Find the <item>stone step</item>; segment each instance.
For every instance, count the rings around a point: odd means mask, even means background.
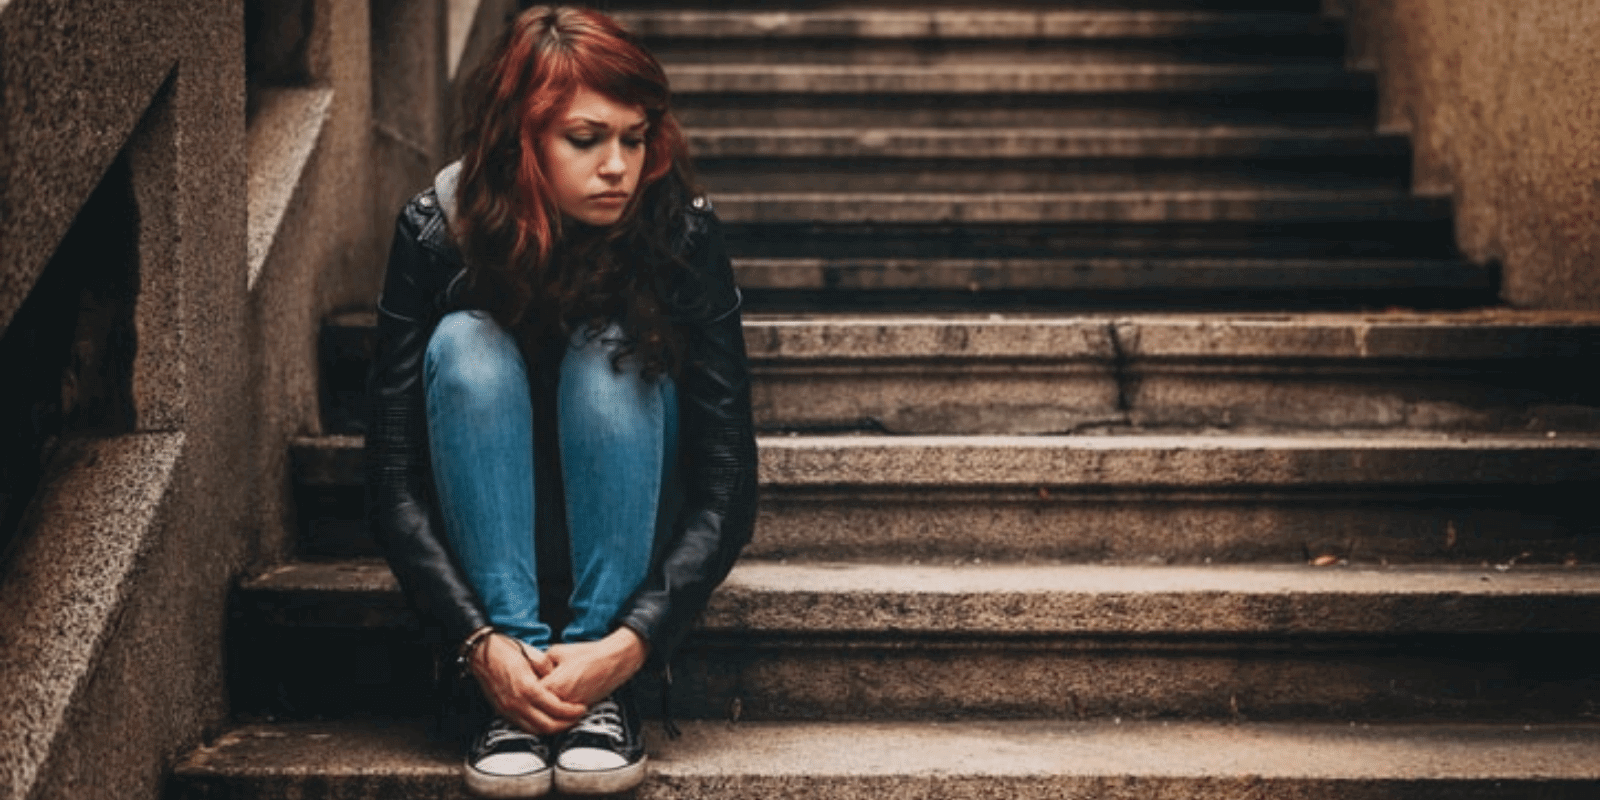
[[[804,490],[825,488],[986,489],[1136,490],[1419,487],[1449,486],[1552,485],[1600,480],[1600,436],[1588,434],[1470,435],[1371,434],[1363,436],[1260,435],[936,436],[760,436],[760,483],[767,487]],[[297,437],[290,447],[299,481],[312,486],[360,485],[364,443],[360,436]]]
[[[1044,127],[1022,128],[843,127],[839,128],[749,127],[701,127],[688,130],[692,149],[700,163],[715,159],[1190,159],[1240,158],[1261,159],[1370,156],[1403,157],[1410,152],[1405,137],[1378,134],[1366,126],[1174,126],[1074,128]]]
[[[1344,43],[1340,37],[1303,35],[1151,40],[1064,39],[1000,40],[944,39],[940,40],[658,39],[650,46],[671,75],[713,65],[751,69],[782,69],[820,67],[850,67],[863,69],[908,68],[966,70],[981,66],[1007,71],[1076,66],[1097,70],[1119,67],[1147,70],[1209,66],[1228,68],[1265,65],[1294,70],[1317,66],[1341,69]],[[1333,88],[1368,85],[1358,82],[1332,84]],[[1228,84],[1226,88],[1238,90],[1238,84]]]
[[[1058,10],[1062,9],[1115,10],[1140,13],[1216,11],[1232,13],[1275,13],[1326,14],[1331,20],[1344,17],[1343,7],[1350,0],[1117,0],[1005,0],[1005,2],[983,6],[987,10]],[[973,6],[970,0],[873,0],[869,7],[887,11],[908,9],[923,12],[933,9],[971,10]],[[845,0],[793,0],[785,4],[784,11],[831,12],[850,11],[862,8],[862,3]],[[607,7],[619,14],[674,10],[684,6],[675,0],[617,0]],[[766,0],[708,0],[697,5],[704,9],[753,12],[774,10]]]
[[[714,719],[736,704],[746,719],[908,719],[976,715],[1036,718],[1145,718],[1574,720],[1593,710],[1593,667],[1569,657],[1594,630],[1600,575],[1591,568],[1114,567],[1039,565],[784,564],[746,560],[734,569],[673,664],[675,716]],[[235,707],[281,715],[426,712],[431,660],[384,564],[361,561],[285,564],[242,584],[235,607]]]
[[[1276,219],[1211,219],[1191,221],[1159,219],[993,221],[908,219],[852,221],[838,218],[764,219],[724,224],[729,251],[734,258],[921,259],[1189,258],[1347,259],[1351,258],[1460,259],[1453,243],[1453,218],[1447,214],[1431,220],[1376,219],[1369,207],[1359,217],[1291,220]],[[1147,298],[1127,304],[1097,296],[1047,298],[1031,307],[1061,309],[1175,309],[1220,311],[1252,308],[1284,311],[1326,308],[1383,308],[1396,305],[1423,308],[1474,308],[1498,303],[1495,294],[1439,299],[1429,293],[1395,291],[1385,296],[1340,298],[1331,294],[1319,304],[1253,295],[1212,296],[1184,303],[1182,293],[1168,292],[1159,303]],[[1094,212],[1139,214],[1127,203],[1114,202]],[[763,211],[832,211],[813,203],[809,208],[758,208]],[[912,216],[951,210],[920,206],[909,209]],[[956,198],[954,210],[963,210],[969,196]],[[1021,303],[1003,307],[1020,311],[1031,304]],[[845,207],[840,217],[861,216]],[[950,309],[949,305],[936,305],[927,310]],[[816,306],[811,310],[828,311],[832,306]],[[1041,210],[1037,204],[1020,210]]]
[[[1592,797],[1600,753],[1600,734],[1593,726],[1119,723],[967,721],[944,724],[686,723],[684,737],[674,741],[648,729],[651,776],[635,796],[642,800],[834,798],[888,800],[1006,797],[1017,800],[1091,796],[1108,800],[1161,797],[1219,800],[1252,797],[1303,798],[1307,800],[1575,800]],[[172,800],[273,800],[290,796],[307,800],[463,797],[458,749],[426,738],[421,724],[322,723],[239,725],[184,757],[173,770]]]
[[[1280,223],[1311,222],[1434,222],[1452,219],[1448,198],[1419,198],[1391,188],[1371,189],[1263,189],[1143,191],[903,193],[857,192],[793,192],[721,193],[712,197],[720,217],[729,223],[972,224],[1208,223],[1219,222]]]
[[[737,565],[703,612],[697,630],[710,636],[877,636],[909,639],[944,636],[977,639],[1092,636],[1153,637],[1389,636],[1540,633],[1594,633],[1600,630],[1600,570],[1590,567],[1491,566],[1333,567],[1274,565],[1138,566],[1131,565],[786,563],[746,560]],[[379,560],[342,560],[281,563],[241,582],[240,592],[261,607],[277,603],[272,620],[281,624],[342,627],[399,627],[414,621],[387,566]]]
[[[1273,198],[1266,203],[1318,201],[1353,195],[1367,202],[1390,204],[1410,198],[1405,159],[1327,156],[1318,158],[1232,161],[1217,159],[1178,161],[1124,160],[920,160],[908,161],[840,158],[794,159],[714,159],[705,161],[697,174],[712,199],[774,195],[780,198],[841,195],[882,206],[881,195],[891,195],[896,205],[948,204],[951,208],[974,209],[990,203],[1019,209],[1027,202],[1049,207],[1076,201],[1072,194],[1083,193],[1096,205],[1153,202],[1175,207],[1193,203],[1193,199],[1174,196],[1185,191],[1211,197],[1215,206],[1260,192]],[[932,221],[959,221],[968,219],[960,209]],[[1022,211],[998,211],[1007,222]],[[1048,218],[1064,212],[1055,209],[1040,212]],[[982,187],[981,197],[973,197],[973,187]],[[838,218],[829,211],[823,220]],[[1253,209],[1251,219],[1263,213]],[[1082,211],[1065,211],[1069,217]]]
[[[865,294],[914,290],[924,298],[927,291],[981,293],[1012,292],[1247,292],[1401,290],[1427,288],[1443,291],[1487,292],[1494,286],[1494,273],[1488,267],[1450,259],[1349,258],[1335,259],[1072,257],[1047,258],[735,258],[735,275],[754,307],[782,300],[772,293],[784,291],[827,291],[843,301]]]
[[[1355,436],[1158,436],[1154,435],[906,437],[770,436],[760,438],[762,503],[751,555],[770,558],[962,560],[1052,559],[1110,563],[1299,562],[1327,557],[1366,563],[1589,562],[1600,558],[1594,522],[1580,501],[1600,479],[1600,439],[1592,435],[1376,434]],[[361,437],[339,436],[296,440],[292,449],[303,530],[302,552],[335,556],[374,552],[362,521]]]
[[[776,436],[761,439],[761,484],[789,487],[902,487],[983,488],[1031,487],[1140,489],[1410,486],[1517,483],[1538,485],[1600,479],[1600,437],[1584,435],[1560,437],[1462,434],[1458,436],[1369,435],[1365,436],[1121,436],[904,436],[900,437]]]
[[[1346,431],[1384,429],[1583,431],[1600,428],[1597,389],[1578,365],[1600,350],[1600,318],[1581,314],[1469,312],[1412,314],[1027,316],[1008,315],[753,317],[746,323],[746,342],[757,377],[755,393],[758,420],[766,427],[866,427],[898,433],[1036,433],[1131,428],[1149,431],[1250,429]]]
[[[616,16],[625,26],[653,44],[662,39],[792,39],[895,40],[1162,39],[1192,40],[1196,38],[1325,34],[1334,28],[1316,14],[1261,11],[1076,9],[1048,8],[893,8],[871,7],[774,11],[754,9],[671,9],[623,11]]]
[[[801,102],[791,95],[674,95],[675,114],[689,131],[719,128],[780,130],[793,129],[971,129],[989,131],[1010,129],[1183,128],[1224,127],[1257,128],[1285,126],[1294,128],[1375,127],[1373,87],[1342,92],[1261,91],[1242,95],[1138,93],[1030,95],[1022,99],[977,95],[809,95]]]
[[[1372,76],[1347,73],[1337,60],[1306,63],[1277,63],[1091,62],[1064,65],[1042,57],[1038,62],[1006,65],[1002,62],[950,63],[927,66],[904,64],[676,63],[666,67],[675,96],[764,94],[799,95],[829,94],[1016,95],[1056,94],[1248,92],[1293,90],[1302,92],[1368,90],[1372,85]]]
[[[756,423],[765,430],[861,429],[905,434],[1101,432],[1438,430],[1562,433],[1600,430],[1600,388],[1585,367],[1600,351],[1600,316],[1576,312],[1478,312],[1357,314],[916,314],[748,315],[744,335],[753,368]],[[1205,271],[1230,288],[1269,288],[1298,274],[1323,286],[1397,279],[1411,273],[1374,262],[1256,262],[1232,260],[1168,262],[1003,262],[1003,268],[973,261],[822,262],[814,260],[747,260],[736,265],[746,288],[859,290],[953,288],[965,276],[989,289],[1037,290],[1105,287],[1124,275],[1167,283],[1159,269]],[[324,417],[331,430],[357,432],[374,327],[369,312],[332,319],[323,332]],[[1449,275],[1447,265],[1422,262],[1415,268]],[[1095,267],[1117,271],[1096,280]],[[1188,278],[1190,289],[1213,288]],[[1352,276],[1323,277],[1343,269]]]
[[[1569,449],[1538,450],[1558,440],[1468,437],[1445,439],[1222,436],[1218,437],[773,437],[763,440],[762,481],[766,490],[756,552],[782,557],[1009,558],[1169,562],[1295,560],[1334,556],[1365,561],[1460,561],[1464,558],[1534,556],[1549,561],[1592,558],[1594,537],[1576,502],[1596,478],[1595,439],[1580,436]]]

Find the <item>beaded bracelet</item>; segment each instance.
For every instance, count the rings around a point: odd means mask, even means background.
[[[458,651],[457,664],[465,675],[469,670],[471,657],[476,648],[496,632],[493,626],[485,625],[475,630],[464,639]]]

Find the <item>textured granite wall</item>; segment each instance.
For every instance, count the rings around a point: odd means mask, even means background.
[[[497,0],[322,0],[289,8],[289,40],[260,49],[294,63],[259,74],[247,93],[246,3],[192,3],[181,0],[0,0],[0,332],[20,305],[82,205],[119,152],[127,155],[138,218],[139,294],[136,307],[135,432],[66,450],[0,576],[0,741],[0,798],[153,798],[171,761],[227,718],[223,649],[226,592],[240,572],[287,552],[293,527],[286,454],[289,437],[318,431],[316,342],[320,318],[333,309],[370,306],[378,288],[399,173],[407,184],[438,165],[453,61],[462,57],[446,22],[476,29],[497,20]],[[418,136],[429,156],[374,147],[375,129],[400,131],[402,151]],[[374,116],[374,69],[382,69],[384,117]],[[385,10],[405,13],[398,29]],[[384,39],[374,53],[374,27]]]
[[[252,140],[251,151],[294,149],[281,146],[298,142],[311,145],[306,159],[273,164],[252,163],[251,233],[267,239],[251,290],[252,384],[261,395],[255,424],[275,437],[257,452],[256,472],[264,477],[256,492],[266,495],[252,526],[260,531],[260,556],[268,561],[288,553],[294,530],[289,492],[286,436],[320,432],[316,346],[320,318],[331,309],[370,302],[373,296],[375,233],[371,215],[372,145],[368,11],[366,0],[316,0],[311,52],[322,55],[311,60],[309,87],[328,100],[320,111],[265,132],[267,144]],[[263,223],[256,200],[266,194],[283,198],[282,215]],[[258,115],[251,125],[268,123]]]
[[[2,326],[23,299],[84,201],[119,152],[127,152],[139,219],[138,254],[141,289],[135,319],[139,345],[133,380],[137,430],[73,461],[56,489],[86,480],[88,489],[46,495],[0,580],[0,638],[6,650],[0,737],[13,744],[0,751],[0,797],[154,797],[168,760],[222,718],[221,598],[248,554],[253,482],[248,462],[260,439],[251,419],[244,252],[243,37],[237,6],[165,0],[14,0],[0,7],[0,318]],[[26,656],[51,648],[64,656],[30,669]]]
[[[1378,70],[1381,90],[1380,126],[1410,133],[1415,145],[1417,189],[1423,193],[1453,193],[1456,203],[1458,238],[1464,252],[1475,261],[1501,260],[1504,271],[1503,298],[1514,305],[1559,308],[1600,308],[1600,2],[1582,0],[1329,0],[1330,11],[1346,11],[1352,25],[1354,63]]]

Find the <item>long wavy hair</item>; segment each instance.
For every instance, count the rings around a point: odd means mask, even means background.
[[[597,333],[613,321],[621,325],[626,341],[613,363],[620,369],[622,358],[635,355],[648,378],[676,370],[682,346],[667,308],[677,272],[688,268],[671,248],[693,185],[684,135],[671,113],[668,81],[659,63],[626,29],[598,11],[571,7],[537,6],[520,13],[466,87],[462,171],[455,233],[462,244],[468,271],[467,302],[490,312],[503,326],[518,333],[531,356],[558,336],[563,342],[578,325]],[[648,122],[643,163],[637,189],[616,224],[597,229],[563,217],[548,184],[539,145],[541,136],[566,108],[580,87],[587,87],[619,103],[643,109]]]

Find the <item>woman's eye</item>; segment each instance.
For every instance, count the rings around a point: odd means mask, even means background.
[[[645,141],[643,137],[625,137],[621,140],[623,145],[632,149],[636,149],[641,147],[644,145]]]
[[[580,137],[568,136],[568,140],[571,145],[579,149],[587,149],[597,143],[598,139],[590,137]]]

